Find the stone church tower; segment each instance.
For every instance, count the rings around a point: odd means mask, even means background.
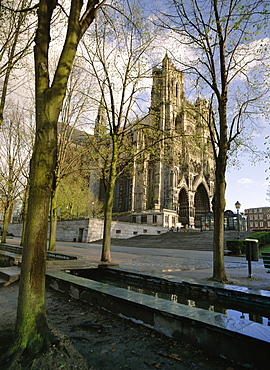
[[[160,132],[164,133],[165,141],[161,141],[155,155],[146,155],[145,159],[139,167],[135,160],[133,176],[119,178],[116,188],[114,208],[114,212],[130,212],[131,222],[162,225],[168,227],[186,226],[191,228],[200,227],[200,220],[202,215],[211,210],[211,203],[214,187],[214,163],[207,123],[209,119],[209,111],[206,101],[199,99],[193,104],[185,100],[184,87],[184,74],[177,70],[166,54],[162,62],[161,68],[155,67],[153,71],[153,82],[151,96],[151,104],[149,113],[145,119],[145,124],[155,128]],[[134,133],[134,141],[139,147],[143,142],[143,132]]]

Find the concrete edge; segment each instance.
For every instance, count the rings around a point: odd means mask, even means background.
[[[219,355],[243,365],[260,369],[268,360],[268,351],[270,340],[270,328],[244,319],[229,318],[225,315],[168,301],[126,290],[91,280],[71,275],[61,271],[49,271],[47,275],[47,282],[54,289],[70,296],[88,303],[98,305],[115,313],[152,327],[156,330],[176,339],[187,341],[213,354]]]

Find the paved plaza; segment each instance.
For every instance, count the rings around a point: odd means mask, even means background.
[[[196,280],[205,280],[211,278],[212,274],[213,260],[213,253],[209,251],[197,251],[185,250],[145,248],[116,246],[112,246],[112,258],[115,263],[118,263],[121,268],[132,270],[139,272],[147,272],[156,275],[176,276],[183,278],[190,278]],[[257,262],[252,262],[252,277],[248,278],[248,264],[245,257],[237,257],[225,256],[225,264],[227,276],[230,281],[237,285],[242,285],[250,288],[259,289],[270,290],[270,275],[264,267],[261,259]],[[92,244],[66,243],[59,243],[56,249],[60,252],[78,254],[78,256],[83,256],[88,260],[94,260],[99,261],[101,253],[101,245]]]
[[[213,255],[212,251],[185,250],[181,250],[165,248],[141,248],[137,246],[121,246],[113,245],[111,248],[111,254],[114,263],[118,264],[121,268],[149,274],[177,277],[198,280],[204,280],[204,284],[212,275]],[[245,256],[236,257],[230,256],[225,256],[225,263],[226,273],[230,283],[255,289],[270,290],[270,275],[264,267],[261,259],[257,262],[252,262],[252,277],[248,278],[248,265]],[[77,268],[81,266],[87,267],[88,266],[94,267],[100,264],[101,250],[101,244],[95,243],[57,242],[56,252],[59,252],[78,256],[78,260],[72,261],[49,261],[48,268],[52,269],[57,267],[64,268]],[[7,244],[19,244],[20,240],[17,238],[7,240]]]

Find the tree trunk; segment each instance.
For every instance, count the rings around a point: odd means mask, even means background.
[[[44,112],[46,112],[45,105],[39,102],[37,125],[37,133],[30,169],[30,186],[27,215],[26,220],[26,233],[24,239],[19,294],[16,325],[15,332],[15,342],[13,345],[20,354],[26,347],[30,353],[34,353],[38,350],[42,349],[46,349],[51,342],[51,334],[47,322],[45,304],[45,279],[48,223],[49,203],[52,185],[52,177],[56,162],[57,134],[57,119],[52,122],[48,122],[48,118]]]
[[[218,160],[216,165],[215,180],[215,192],[213,204],[214,222],[213,259],[213,280],[223,282],[227,281],[224,262],[224,222],[225,200],[225,193],[226,187],[225,174],[225,170],[224,161]]]
[[[36,129],[35,142],[30,167],[29,192],[22,259],[16,325],[14,335],[14,342],[7,353],[15,358],[23,353],[25,349],[32,354],[47,348],[51,343],[52,336],[47,323],[45,300],[45,281],[46,263],[48,219],[53,176],[56,165],[57,151],[57,124],[62,102],[65,95],[65,90],[58,88],[49,87],[48,56],[48,47],[50,40],[50,23],[53,10],[56,5],[56,1],[50,2],[41,0],[39,4],[39,23],[36,35],[34,52],[35,56],[36,102]]]
[[[104,216],[103,244],[102,248],[102,252],[101,261],[104,262],[112,262],[110,249],[111,245],[111,234],[112,214],[114,195],[115,184],[117,176],[118,149],[117,135],[112,135],[113,147],[113,154],[112,156],[110,170],[108,182],[106,194],[106,198]]]
[[[57,200],[58,186],[55,182],[51,197],[50,219],[50,230],[49,247],[49,251],[55,251],[56,249],[56,241],[57,221]]]
[[[22,233],[21,241],[20,245],[23,246],[25,243],[26,227],[26,218],[28,205],[29,191],[29,186],[30,179],[28,178],[26,187],[25,192],[23,206],[23,215],[22,220],[23,224]]]
[[[10,208],[10,203],[4,207],[4,210],[3,225],[1,240],[1,243],[6,243],[6,238],[8,226],[9,220],[9,215],[11,207]]]
[[[35,77],[36,131],[34,148],[30,166],[30,185],[26,223],[25,241],[23,246],[22,263],[16,324],[13,343],[7,352],[6,357],[11,355],[13,359],[22,354],[26,348],[31,354],[46,348],[51,344],[52,337],[47,322],[45,304],[45,283],[47,239],[49,207],[57,156],[57,124],[66,90],[68,80],[80,39],[94,19],[98,0],[88,1],[84,14],[80,16],[84,2],[80,0],[71,0],[70,13],[68,19],[68,27],[65,41],[54,76],[51,80],[49,74],[48,56],[50,41],[50,29],[53,12],[58,2],[54,0],[40,0],[38,10],[38,27],[36,32],[34,53],[35,57]]]
[[[214,220],[214,229],[213,252],[213,280],[221,282],[226,282],[227,280],[224,261],[224,216],[226,199],[225,201],[226,181],[225,177],[227,164],[227,152],[228,148],[227,135],[227,116],[226,112],[227,102],[227,95],[226,86],[224,82],[224,92],[219,102],[219,111],[220,139],[217,158],[216,156],[215,185],[215,190],[213,206]]]

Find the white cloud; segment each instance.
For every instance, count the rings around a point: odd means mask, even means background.
[[[254,183],[252,179],[246,178],[242,178],[238,180],[237,179],[237,183],[241,184],[242,185],[246,185]]]
[[[260,186],[263,187],[268,187],[269,186],[269,182],[266,182],[266,181]]]

